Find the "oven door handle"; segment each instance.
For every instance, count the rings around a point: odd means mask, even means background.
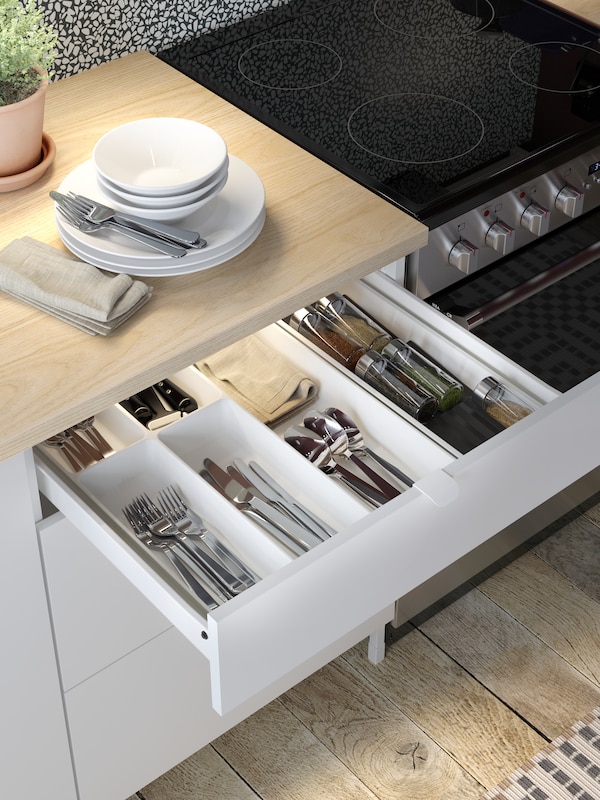
[[[450,310],[446,312],[453,320],[468,330],[472,330],[546,288],[556,283],[563,278],[581,269],[600,257],[600,242],[597,242],[521,283],[491,300],[472,310],[466,312],[454,313]]]

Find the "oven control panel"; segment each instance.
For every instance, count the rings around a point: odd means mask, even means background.
[[[600,205],[600,146],[572,160],[474,208],[430,232],[428,245],[407,259],[405,283],[408,289],[424,299],[472,273],[495,262]]]

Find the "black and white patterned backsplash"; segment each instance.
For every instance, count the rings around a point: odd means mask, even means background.
[[[255,15],[269,8],[283,4],[284,0],[39,0],[47,19],[59,36],[59,44],[53,79],[57,80],[140,49],[156,52],[177,43]]]

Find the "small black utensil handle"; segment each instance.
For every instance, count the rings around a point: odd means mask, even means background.
[[[145,425],[154,418],[155,413],[142,399],[139,395],[133,395],[120,402],[121,406],[136,419],[141,423]]]
[[[180,387],[168,379],[165,379],[153,385],[153,387],[164,400],[175,410],[187,413],[198,409],[198,405],[195,399],[186,394]]]

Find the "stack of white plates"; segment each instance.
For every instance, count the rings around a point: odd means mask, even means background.
[[[230,155],[228,179],[223,189],[201,208],[184,219],[181,224],[187,229],[197,231],[208,243],[203,249],[191,249],[180,259],[156,253],[109,228],[93,235],[82,232],[70,225],[56,208],[55,221],[60,238],[68,249],[80,258],[103,269],[144,277],[172,276],[194,272],[216,266],[243,252],[260,235],[265,219],[265,194],[262,182],[254,170],[238,158]],[[71,191],[111,205],[97,179],[97,175],[92,162],[87,160],[67,176],[59,188],[63,194]]]
[[[227,147],[220,135],[206,126],[190,120],[171,118],[151,118],[125,124],[110,131],[97,142],[90,161],[83,163],[67,176],[59,188],[59,192],[80,194],[118,210],[154,221],[167,222],[196,232],[208,243],[203,249],[190,249],[180,260],[156,253],[109,228],[95,234],[85,233],[70,225],[57,209],[55,216],[57,228],[62,241],[75,255],[103,269],[141,276],[159,276],[183,274],[216,266],[239,254],[255,240],[261,231],[265,220],[265,194],[261,180],[247,164],[228,154]]]

